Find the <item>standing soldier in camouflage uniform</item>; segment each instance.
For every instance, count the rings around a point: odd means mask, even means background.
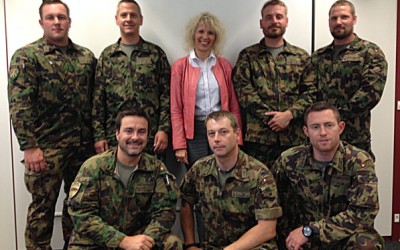
[[[277,188],[272,174],[266,166],[257,160],[239,150],[238,144],[239,140],[239,133],[238,122],[232,113],[225,111],[217,111],[208,115],[205,122],[209,144],[214,154],[198,160],[186,174],[181,187],[182,202],[181,211],[181,224],[185,240],[185,249],[199,249],[212,250],[223,249],[227,250],[238,249],[277,249],[275,240],[276,232],[276,221],[283,213],[278,203]],[[205,241],[200,244],[195,243],[194,235],[193,204],[198,204],[204,220],[205,232]]]
[[[298,146],[285,151],[276,162],[272,170],[276,178],[283,215],[278,221],[278,236],[280,249],[298,249],[382,249],[383,245],[382,238],[373,227],[375,218],[379,209],[377,183],[374,163],[371,157],[366,152],[340,140],[340,135],[343,131],[345,126],[336,107],[326,102],[319,102],[312,105],[305,115],[305,121],[304,132],[310,140],[310,144]]]
[[[260,160],[270,168],[282,151],[305,142],[305,137],[301,130],[304,110],[315,100],[316,87],[311,83],[306,85],[303,80],[307,65],[309,65],[309,56],[305,50],[289,44],[283,38],[288,22],[286,5],[280,0],[272,0],[265,3],[261,11],[262,18],[260,24],[265,37],[257,44],[251,46],[240,52],[239,57],[233,72],[233,80],[240,105],[245,114],[242,122],[247,126],[244,132],[244,149],[247,153]]]
[[[334,2],[329,12],[329,24],[331,33],[334,39],[331,44],[318,50],[312,55],[313,73],[307,81],[314,82],[318,89],[318,100],[323,100],[328,102],[337,106],[340,111],[342,118],[346,123],[346,129],[342,135],[341,139],[370,153],[373,158],[374,156],[371,150],[371,135],[370,131],[371,121],[371,110],[377,105],[381,98],[385,85],[387,74],[387,63],[384,55],[380,48],[375,44],[360,38],[353,32],[357,19],[354,6],[351,2],[342,0]]]
[[[9,84],[8,88],[10,111],[13,126],[21,149],[24,153],[25,175],[24,179],[26,186],[32,197],[32,201],[29,205],[25,235],[26,249],[51,249],[50,245],[53,229],[55,207],[63,179],[66,194],[83,161],[94,154],[91,127],[91,114],[92,92],[96,59],[91,51],[74,43],[67,37],[71,23],[68,6],[60,0],[43,1],[39,9],[40,17],[39,22],[44,32],[44,37],[16,51],[11,60]],[[73,225],[64,202],[62,222],[63,226],[64,239],[67,243]]]
[[[96,153],[100,153],[117,144],[114,134],[115,125],[114,121],[118,112],[129,109],[140,109],[147,113],[151,119],[150,138],[146,152],[161,154],[166,150],[168,142],[168,134],[171,130],[169,98],[170,88],[170,66],[163,50],[159,47],[142,39],[139,33],[143,18],[140,7],[134,0],[121,0],[118,5],[115,20],[120,29],[121,38],[117,42],[104,49],[99,59],[96,71],[93,112],[93,124]]]
[[[71,187],[70,193],[69,212],[74,222],[74,228],[69,245],[69,249],[154,249],[182,249],[182,241],[176,236],[170,234],[170,230],[174,223],[176,201],[179,196],[179,192],[175,182],[175,177],[168,172],[164,164],[153,156],[143,153],[148,140],[149,120],[145,114],[140,111],[125,111],[117,114],[115,135],[118,143],[118,147],[92,157],[84,163]]]

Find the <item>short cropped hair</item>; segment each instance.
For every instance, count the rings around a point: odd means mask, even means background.
[[[150,135],[149,127],[150,129],[150,121],[147,114],[144,111],[140,110],[136,110],[130,109],[132,110],[126,110],[119,112],[115,119],[116,129],[119,133],[121,126],[122,120],[124,117],[131,116],[141,117],[146,119],[148,124],[147,130]]]
[[[62,4],[65,8],[66,9],[68,18],[70,18],[70,11],[68,5],[63,2],[60,0],[43,0],[42,4],[40,5],[39,10],[40,19],[43,19],[43,8],[45,5],[56,4]]]
[[[140,16],[142,17],[142,14],[140,5],[134,0],[120,0],[117,6],[117,16],[118,14],[118,8],[121,3],[132,3],[138,6]]]
[[[186,26],[185,35],[185,51],[189,51],[193,49],[195,44],[194,39],[195,32],[197,28],[199,23],[202,22],[211,28],[216,34],[216,38],[212,49],[213,49],[214,53],[218,55],[221,54],[225,37],[225,32],[222,24],[216,16],[208,12],[203,12],[195,16],[190,19]]]
[[[269,6],[273,6],[277,5],[281,6],[285,8],[285,13],[287,16],[288,10],[288,9],[286,5],[283,1],[279,0],[270,0],[266,2],[265,2],[261,10],[261,15],[263,18],[263,12],[265,8]]]
[[[317,112],[327,110],[332,110],[335,116],[338,123],[342,122],[341,121],[341,118],[339,110],[333,105],[325,101],[320,101],[322,102],[317,102],[312,104],[306,111],[304,117],[304,123],[307,127],[307,119],[310,113],[315,112]]]
[[[339,0],[335,2],[334,2],[330,9],[329,10],[329,15],[330,15],[333,8],[337,6],[346,6],[346,5],[350,7],[351,12],[352,16],[355,16],[356,15],[355,10],[355,6],[350,1],[346,0]]]
[[[232,127],[234,132],[237,132],[238,128],[238,122],[236,118],[231,112],[222,110],[220,111],[216,111],[209,114],[206,118],[205,123],[206,127],[209,120],[213,120],[218,121],[222,119],[222,118],[226,118],[230,120],[231,126]]]

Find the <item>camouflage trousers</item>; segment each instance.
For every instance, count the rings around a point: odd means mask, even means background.
[[[253,142],[244,142],[243,149],[244,152],[251,156],[255,158],[264,164],[270,169],[271,169],[273,165],[282,152],[292,147],[292,146],[269,145],[266,145]]]
[[[24,180],[27,190],[31,193],[32,200],[28,208],[27,221],[25,232],[25,241],[27,250],[51,249],[50,243],[53,231],[55,208],[63,179],[64,181],[64,192],[67,194],[63,205],[62,218],[63,238],[67,242],[74,225],[67,212],[67,203],[70,186],[83,162],[92,155],[91,145],[87,147],[63,149],[42,149],[47,165],[46,171],[36,173],[25,170]]]
[[[183,250],[183,243],[181,239],[177,236],[173,234],[169,234],[165,236],[163,241],[162,244],[162,249],[165,250]]]
[[[383,249],[384,245],[384,240],[375,230],[371,230],[371,232],[362,232],[356,233],[349,237],[334,243],[330,244],[323,243],[315,239],[301,247],[305,250],[309,249],[312,250],[326,249],[329,250],[340,250],[338,249],[347,250],[357,250],[355,249],[364,250],[379,250]],[[284,246],[280,245],[280,249],[286,249]]]
[[[166,234],[163,239],[162,246],[161,248],[156,246],[151,249],[155,250],[183,250],[183,243],[181,239],[177,236],[173,234]],[[97,245],[74,245],[70,244],[68,247],[68,250],[117,250],[121,248],[114,248],[104,247]]]
[[[275,240],[271,240],[259,246],[251,249],[252,250],[278,250],[277,244],[276,244]],[[218,247],[214,246],[211,244],[207,243],[203,243],[202,245],[201,243],[201,249],[206,250],[222,250],[226,247]]]

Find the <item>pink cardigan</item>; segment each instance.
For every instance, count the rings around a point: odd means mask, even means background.
[[[196,91],[200,74],[200,68],[192,67],[189,61],[189,57],[186,56],[179,59],[173,64],[171,74],[170,101],[172,129],[172,140],[174,150],[187,148],[186,139],[193,139],[194,135],[194,115],[195,109]],[[227,60],[221,57],[217,57],[216,62],[212,69],[219,86],[221,98],[221,109],[232,112],[238,120],[239,127],[241,130],[241,121],[239,104],[235,93],[231,78],[232,66]],[[242,144],[242,134],[240,130],[240,143],[238,144]]]

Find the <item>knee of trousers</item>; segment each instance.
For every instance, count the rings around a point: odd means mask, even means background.
[[[168,234],[164,236],[163,243],[163,249],[168,250],[168,249],[175,250],[183,250],[183,243],[181,239],[176,235],[172,234]]]

